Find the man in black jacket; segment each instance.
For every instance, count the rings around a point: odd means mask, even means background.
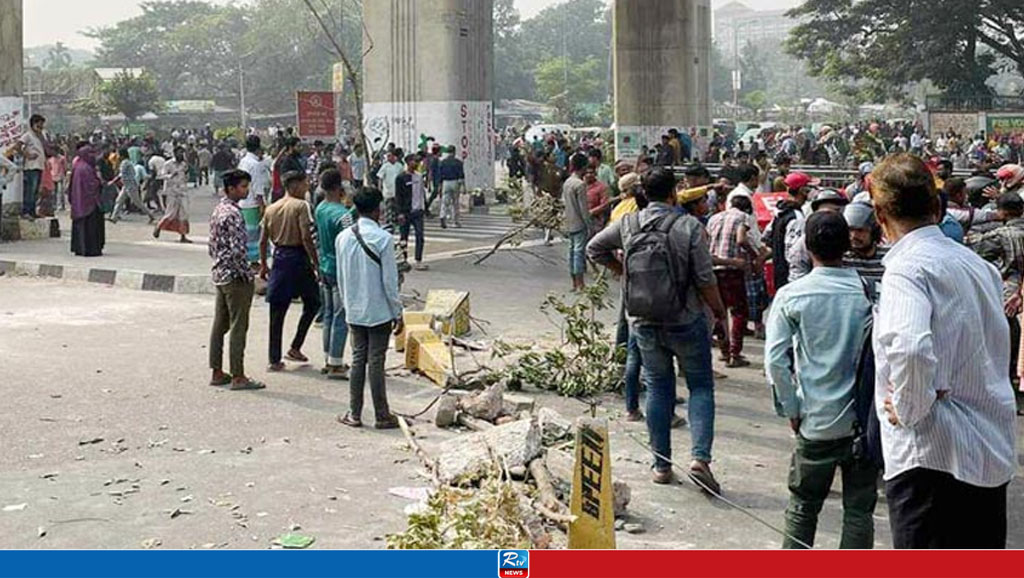
[[[421,271],[427,270],[427,266],[422,263],[425,243],[424,232],[424,219],[426,207],[426,192],[423,175],[418,172],[419,164],[419,159],[414,153],[405,157],[406,169],[396,178],[395,187],[396,195],[395,200],[397,217],[400,228],[400,242],[407,245],[410,231],[410,227],[414,229],[416,242],[415,254],[416,270]]]
[[[789,193],[789,198],[779,203],[779,211],[774,220],[764,234],[764,242],[771,247],[773,260],[775,289],[777,291],[789,283],[790,269],[786,256],[790,244],[800,238],[800,233],[805,219],[802,209],[806,203],[811,191],[820,182],[803,173],[795,172],[786,176],[785,183]]]

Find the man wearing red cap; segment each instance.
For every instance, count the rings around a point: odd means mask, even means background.
[[[1010,165],[1005,165],[997,171],[996,177],[1002,184],[1004,193],[1014,193],[1024,195],[1024,167],[1012,164]]]
[[[771,247],[774,265],[774,278],[776,291],[789,283],[789,267],[786,257],[788,250],[800,235],[805,217],[802,210],[807,201],[813,187],[819,185],[819,181],[802,172],[792,172],[785,178],[785,185],[789,193],[789,198],[780,202],[778,208],[778,214],[765,232],[765,242]]]

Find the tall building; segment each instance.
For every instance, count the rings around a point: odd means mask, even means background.
[[[744,46],[748,43],[779,43],[785,40],[792,29],[798,25],[799,21],[786,16],[787,10],[773,10],[763,11],[755,10],[741,2],[731,2],[714,11],[714,40],[722,54],[728,61],[733,59],[738,51],[742,52]]]

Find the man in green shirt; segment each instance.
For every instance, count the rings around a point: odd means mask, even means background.
[[[330,380],[343,380],[348,378],[349,367],[344,364],[343,356],[348,334],[348,327],[338,285],[335,242],[338,235],[354,224],[353,210],[346,202],[340,171],[329,169],[322,174],[320,178],[325,197],[324,201],[317,206],[315,218],[321,275],[321,287],[323,310],[323,342],[326,365],[324,372]]]

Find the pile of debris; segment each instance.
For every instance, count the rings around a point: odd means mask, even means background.
[[[434,485],[429,498],[410,512],[408,531],[388,537],[389,548],[455,548],[468,547],[492,549],[526,548],[535,549],[555,549],[567,547],[567,528],[576,520],[569,509],[574,475],[574,440],[576,428],[572,422],[550,408],[537,408],[531,398],[506,392],[505,384],[499,383],[479,393],[447,392],[440,398],[435,414],[435,426],[443,428],[459,427],[469,430],[468,434],[444,442],[439,446],[436,458],[423,451],[405,421],[403,427],[409,444],[423,462]],[[629,485],[615,480],[612,485],[615,518],[625,517],[631,495]],[[474,518],[507,530],[490,534],[491,540],[480,541],[482,529],[474,526]]]

